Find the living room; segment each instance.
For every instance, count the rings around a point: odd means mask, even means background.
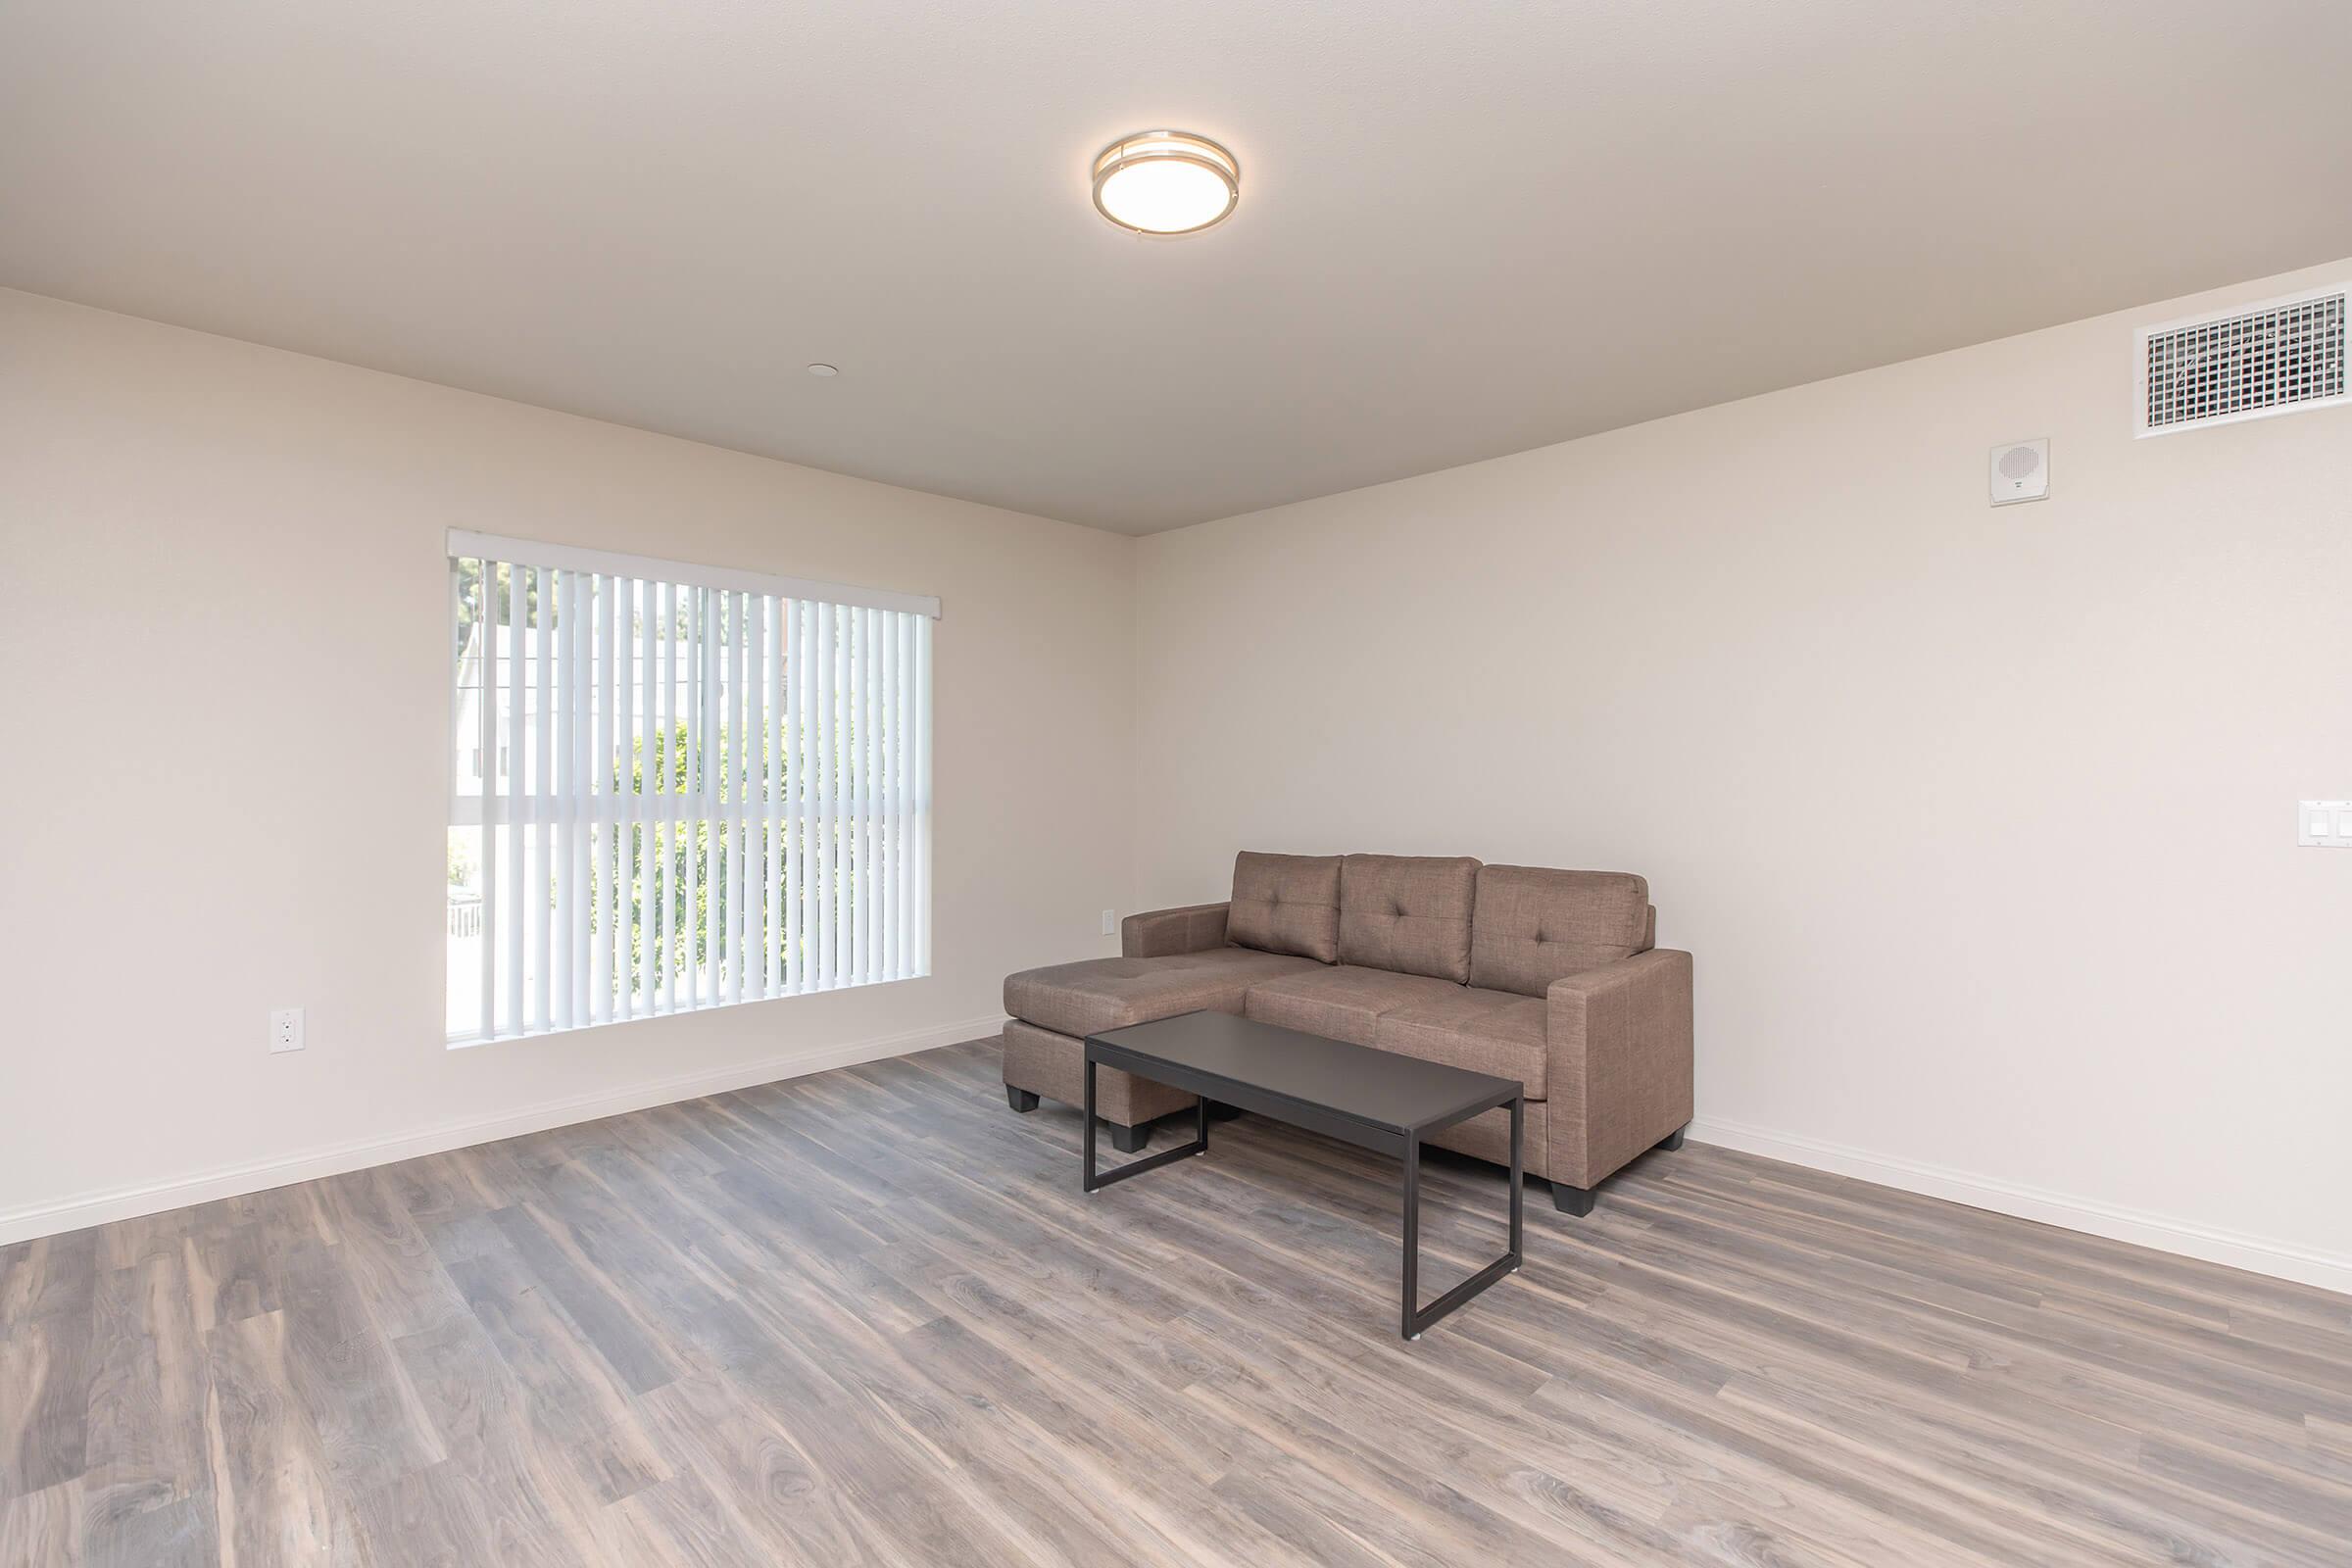
[[[1912,12],[1855,7],[955,7],[301,10],[238,3],[0,14],[0,652],[22,697],[0,936],[24,1009],[0,1053],[0,1563],[860,1562],[2339,1563],[2352,1559],[2352,747],[2337,676],[2350,666],[2351,11],[2298,3]]]

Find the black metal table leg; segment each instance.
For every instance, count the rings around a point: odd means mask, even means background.
[[[1083,1169],[1082,1190],[1090,1195],[1098,1189],[1097,1170],[1097,1063],[1090,1052],[1085,1054],[1083,1068]]]
[[[1402,1154],[1402,1336],[1408,1340],[1418,1339],[1418,1257],[1420,1151],[1418,1137],[1407,1135]]]
[[[1423,1309],[1418,1303],[1419,1143],[1417,1135],[1407,1134],[1403,1150],[1402,1299],[1402,1338],[1416,1341],[1424,1330],[1519,1267],[1523,1257],[1523,1170],[1524,1096],[1511,1101],[1511,1153],[1508,1200],[1509,1250],[1446,1292]]]
[[[1509,1252],[1515,1270],[1523,1256],[1523,1200],[1524,1191],[1523,1166],[1524,1097],[1512,1101],[1509,1174]]]
[[[1082,1157],[1082,1191],[1090,1195],[1110,1184],[1136,1176],[1180,1159],[1206,1152],[1208,1148],[1207,1129],[1208,1119],[1205,1100],[1197,1102],[1196,1138],[1192,1143],[1139,1159],[1133,1160],[1105,1172],[1098,1168],[1097,1114],[1097,1062],[1090,1050],[1084,1060]]]

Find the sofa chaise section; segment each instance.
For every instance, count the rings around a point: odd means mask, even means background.
[[[1241,1013],[1250,985],[1296,970],[1319,968],[1313,959],[1224,946],[1137,956],[1132,947],[1154,945],[1149,936],[1140,944],[1123,932],[1123,955],[1014,973],[1004,982],[1004,1076],[1008,1102],[1015,1110],[1031,1110],[1041,1097],[1075,1105],[1083,1101],[1083,1039],[1090,1034],[1200,1009]],[[1114,1146],[1128,1153],[1142,1149],[1153,1119],[1194,1105],[1196,1097],[1112,1069],[1098,1073],[1098,1111],[1111,1126]]]

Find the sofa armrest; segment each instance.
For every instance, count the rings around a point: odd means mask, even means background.
[[[1692,1112],[1692,959],[1687,951],[1653,950],[1553,982],[1547,990],[1548,1136],[1552,1178],[1587,1190],[1690,1122]]]
[[[1223,902],[1151,911],[1125,917],[1121,928],[1122,956],[1129,957],[1156,957],[1224,947],[1229,904]]]

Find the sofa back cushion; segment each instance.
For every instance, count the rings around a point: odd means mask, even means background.
[[[1479,862],[1473,858],[1358,855],[1345,857],[1340,877],[1339,956],[1341,962],[1465,983],[1469,977],[1472,912]]]
[[[1479,870],[1471,944],[1470,984],[1484,988],[1543,997],[1552,981],[1627,957],[1651,946],[1651,918],[1645,879],[1634,874],[1487,864]]]
[[[1337,959],[1341,858],[1243,852],[1236,858],[1231,902],[1227,919],[1227,940],[1232,944],[1266,952],[1306,956],[1328,964]]]

